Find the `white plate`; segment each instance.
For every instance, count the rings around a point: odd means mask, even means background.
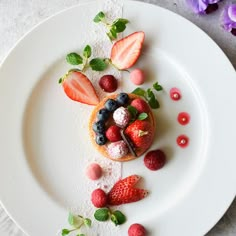
[[[175,235],[190,236],[205,234],[223,215],[235,196],[236,176],[235,171],[236,161],[234,157],[236,134],[236,101],[234,97],[236,85],[235,71],[225,55],[209,37],[194,25],[176,14],[155,6],[137,2],[124,1],[123,16],[131,21],[125,34],[142,29],[146,34],[146,46],[138,65],[148,71],[148,85],[152,84],[157,78],[166,90],[160,95],[161,108],[157,113],[157,138],[152,148],[162,148],[168,156],[168,162],[164,168],[157,172],[151,172],[144,167],[142,158],[122,165],[122,175],[139,174],[145,178],[144,186],[151,191],[149,197],[137,203],[125,205],[121,208],[127,216],[128,222],[115,231],[114,235],[126,235],[127,229],[131,223],[139,222],[146,226],[151,235],[171,236]],[[89,31],[93,16],[100,10],[98,3],[91,2],[82,6],[74,7],[51,18],[38,26],[21,40],[10,53],[2,65],[0,72],[1,83],[0,90],[0,141],[1,145],[0,168],[0,198],[7,211],[23,230],[31,236],[54,235],[61,229],[67,226],[66,221],[68,208],[79,206],[83,199],[81,180],[84,169],[82,158],[89,153],[89,142],[86,135],[86,113],[88,116],[91,108],[71,101],[65,97],[56,80],[68,69],[63,57],[69,52],[80,49],[87,43],[85,35],[97,33]],[[176,118],[179,111],[187,111],[191,116],[190,125],[183,127],[177,124]],[[185,150],[177,147],[175,139],[181,132],[190,136],[190,144]],[[171,87],[179,87],[183,95],[182,101],[174,102],[169,98],[168,92]],[[124,90],[129,91],[135,87],[127,80],[121,85]],[[110,235],[109,231],[95,233],[94,235]],[[79,128],[84,129],[84,140],[79,134]],[[92,148],[91,155],[96,155]]]

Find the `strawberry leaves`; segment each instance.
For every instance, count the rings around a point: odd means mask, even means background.
[[[106,33],[110,40],[112,41],[116,39],[117,39],[119,33],[123,32],[126,28],[126,24],[130,22],[128,20],[123,18],[119,18],[115,20],[111,23],[108,23],[105,13],[101,11],[94,17],[93,21],[96,23],[103,23],[107,29],[107,33]]]
[[[113,213],[109,208],[99,208],[101,209],[97,209],[94,214],[94,218],[98,221],[104,222],[110,219],[116,226],[120,225],[126,222],[126,218],[124,214],[121,211],[117,210],[116,209]]]
[[[149,105],[152,109],[156,109],[160,108],[160,105],[158,101],[154,92],[155,91],[157,91],[158,92],[163,90],[162,86],[157,82],[153,84],[152,88],[147,88],[149,89],[145,90],[144,89],[139,87],[135,89],[132,93],[142,97],[147,101]]]

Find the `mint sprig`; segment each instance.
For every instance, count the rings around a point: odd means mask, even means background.
[[[84,49],[83,50],[82,55],[78,54],[79,53],[74,52],[67,54],[66,59],[67,62],[72,65],[76,65],[80,66],[78,69],[78,70],[83,72],[88,68],[90,67],[92,70],[97,71],[102,71],[106,69],[109,63],[109,59],[98,58],[94,58],[90,60],[89,60],[92,54],[92,49],[90,45],[86,45]],[[63,80],[63,77],[59,82],[60,84]]]
[[[159,91],[163,90],[162,86],[157,82],[153,84],[152,88],[148,88],[147,90],[144,89],[139,87],[135,89],[132,93],[142,97],[146,100],[152,109],[157,109],[161,106],[160,105],[158,101],[154,92],[155,91]],[[141,118],[145,117],[142,114]]]
[[[94,18],[93,21],[96,23],[103,23],[107,29],[107,35],[111,41],[117,39],[119,33],[123,32],[126,28],[126,24],[130,22],[128,20],[123,18],[119,18],[115,20],[111,23],[109,23],[104,12],[100,11]]]
[[[106,221],[110,219],[116,226],[119,225],[120,225],[126,222],[126,218],[124,214],[120,211],[117,210],[113,212],[108,208],[100,208],[96,210],[94,214],[94,218],[98,221],[102,222]]]
[[[74,228],[70,229],[62,229],[61,234],[61,236],[65,236],[70,234],[71,232],[78,231],[78,234],[75,236],[85,236],[85,234],[81,233],[80,230],[82,226],[91,227],[92,223],[92,221],[88,218],[84,218],[84,217],[79,215],[75,215],[71,213],[69,213],[68,218],[68,223]]]

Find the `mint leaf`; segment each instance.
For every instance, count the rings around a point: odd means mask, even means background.
[[[157,82],[153,84],[153,88],[157,91],[159,91],[163,90],[163,87],[162,86],[157,83],[159,82]]]
[[[75,236],[85,236],[85,234],[78,234]]]
[[[102,11],[100,12],[94,17],[93,21],[96,23],[100,22],[101,21],[105,18],[105,15]]]
[[[89,218],[85,218],[84,221],[84,225],[88,227],[91,227],[92,223],[92,222]]]
[[[71,53],[66,56],[66,60],[69,64],[74,65],[78,65],[83,63],[83,59],[79,54],[72,52],[74,53]]]
[[[117,33],[123,32],[126,28],[126,25],[128,22],[127,23],[123,20],[125,19],[118,19],[112,24],[113,28],[114,26]]]
[[[148,114],[146,113],[143,113],[139,114],[139,115],[137,119],[140,120],[145,120],[148,116]]]
[[[138,113],[137,109],[134,107],[130,105],[128,107],[127,105],[127,110],[128,110],[131,116],[131,117],[135,119]]]
[[[63,229],[61,233],[62,236],[64,236],[68,235],[71,231],[67,229]]]
[[[138,87],[138,88],[135,89],[132,93],[137,95],[140,96],[144,97],[146,93],[147,92],[143,89]]]
[[[125,24],[129,23],[129,20],[123,18],[119,18],[117,19],[112,23],[115,24],[118,22],[122,22],[121,23]]]
[[[93,70],[98,71],[102,71],[106,69],[107,67],[107,65],[104,59],[99,58],[96,58],[92,59],[89,63],[89,64],[92,69]]]
[[[148,102],[150,106],[152,109],[156,109],[160,107],[160,105],[156,98],[155,99],[155,95],[152,96],[148,98]]]
[[[117,38],[117,33],[115,28],[113,26],[107,34],[111,41]]]
[[[109,217],[109,209],[107,208],[101,208],[97,210],[96,210],[94,214],[95,219],[99,221],[107,221]]]
[[[60,78],[58,81],[59,85],[60,84],[63,82],[63,78]]]
[[[91,56],[92,50],[90,46],[91,45],[86,45],[86,46],[83,51],[83,55],[85,58],[89,58]]]
[[[126,220],[126,217],[125,216],[121,211],[117,210],[113,212],[111,216],[111,219],[112,221],[116,226],[119,225],[123,224]]]

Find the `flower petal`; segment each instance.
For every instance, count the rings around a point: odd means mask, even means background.
[[[232,10],[231,7],[232,9],[232,5],[227,5],[229,6],[226,6],[223,12],[222,18],[223,24],[224,29],[227,31],[231,32],[232,30],[232,29],[236,28],[236,21],[232,20],[231,17],[234,19],[235,15],[234,17],[234,6]],[[236,4],[232,4],[235,5],[236,5]]]
[[[228,14],[230,19],[236,23],[236,4],[233,4],[229,6],[228,9]]]
[[[195,13],[202,14],[204,14],[206,9],[208,5],[208,4],[203,1],[205,0],[186,0],[188,4],[192,9]]]

